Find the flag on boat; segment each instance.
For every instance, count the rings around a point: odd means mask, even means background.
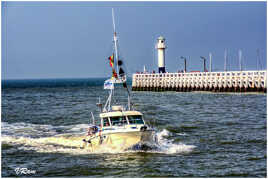
[[[104,84],[104,89],[114,89],[114,84],[112,80],[110,79],[109,79],[105,81]]]
[[[114,55],[113,55],[108,58],[110,61],[110,66],[113,67],[114,65]]]

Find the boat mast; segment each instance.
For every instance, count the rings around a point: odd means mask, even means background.
[[[115,63],[116,65],[117,74],[119,72],[118,67],[118,61],[119,59],[118,58],[117,39],[115,25],[114,15],[114,11],[112,7],[112,16],[113,24],[114,34],[114,38],[115,52],[116,59],[117,63]]]
[[[115,59],[114,62],[116,66],[117,73],[119,74],[119,83],[123,83],[123,87],[126,88],[126,89],[128,93],[128,110],[131,110],[131,106],[130,91],[129,92],[126,82],[127,81],[123,81],[121,76],[120,76],[118,60],[119,61],[118,49],[116,29],[115,28],[114,11],[113,7],[112,9],[112,18],[113,22],[114,38],[115,55]],[[111,105],[112,97],[114,89],[114,87],[110,88],[110,93],[108,98],[103,109],[105,111],[110,111],[111,109]],[[112,83],[117,83],[116,80],[113,80]],[[120,69],[121,71],[121,68]]]

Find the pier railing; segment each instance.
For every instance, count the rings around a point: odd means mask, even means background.
[[[153,73],[133,74],[132,81],[132,90],[137,91],[209,91],[222,92],[226,91],[235,92],[242,92],[253,91],[266,92],[266,84],[267,86],[266,78],[266,69],[261,71],[239,71],[217,72],[197,72],[175,73]]]

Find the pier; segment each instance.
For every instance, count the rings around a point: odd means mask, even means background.
[[[153,73],[133,74],[132,79],[132,91],[157,91],[159,92],[164,91],[192,92],[190,91],[202,91],[225,92],[262,92],[266,93],[267,86],[266,77],[266,69],[261,71],[238,71],[216,72],[203,72],[169,73]]]

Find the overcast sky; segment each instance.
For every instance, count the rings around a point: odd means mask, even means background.
[[[117,31],[119,36],[120,54],[125,62],[129,76],[136,71],[142,71],[144,64],[148,70],[157,69],[157,53],[154,47],[158,36],[163,35],[166,39],[167,44],[166,55],[166,68],[168,72],[174,72],[183,69],[183,62],[179,56],[186,56],[188,69],[202,71],[202,63],[200,56],[208,57],[210,51],[213,56],[213,70],[224,70],[224,49],[227,49],[229,70],[239,70],[238,52],[241,48],[244,70],[257,70],[257,48],[260,52],[259,68],[266,69],[266,2],[133,2],[6,2],[2,2],[2,79],[60,78],[107,77],[111,74],[108,58],[112,52],[112,40],[113,36],[111,7],[114,7]]]

